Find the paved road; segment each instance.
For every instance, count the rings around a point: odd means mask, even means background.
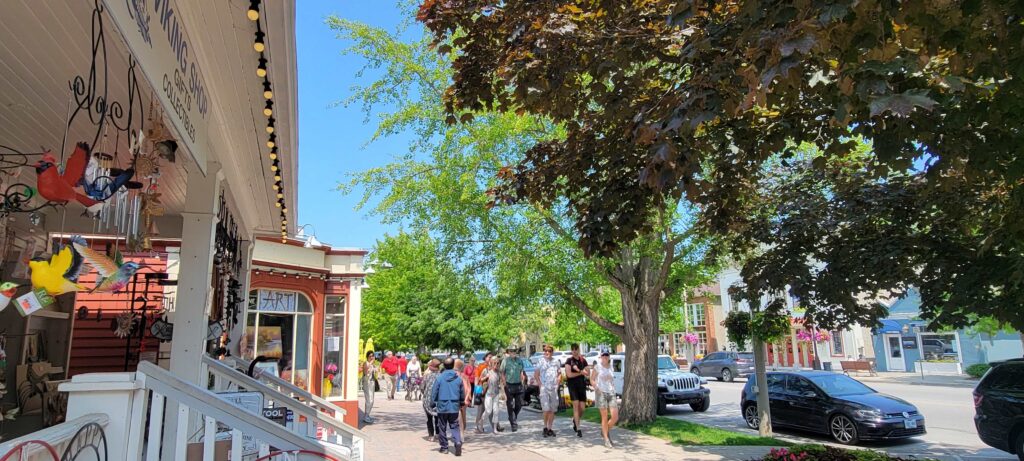
[[[1017,459],[1016,457],[989,447],[980,440],[973,425],[974,410],[971,389],[960,387],[948,387],[872,382],[867,384],[880,392],[900,397],[916,405],[925,416],[928,433],[923,437],[901,441],[869,443],[867,447],[896,454],[937,455],[944,454],[972,461]],[[740,414],[739,405],[740,395],[745,382],[741,379],[733,383],[712,381],[708,384],[712,391],[712,405],[708,412],[702,414],[692,412],[687,405],[669,407],[669,416],[723,428],[752,433],[756,432],[746,428]],[[826,437],[808,433],[783,430],[778,434],[790,440],[824,442]]]

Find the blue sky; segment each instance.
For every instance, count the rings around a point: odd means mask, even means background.
[[[299,136],[299,225],[312,224],[306,229],[314,233],[319,240],[337,247],[359,247],[368,249],[386,232],[394,232],[397,228],[384,225],[364,211],[353,210],[361,196],[346,196],[335,190],[338,182],[347,180],[347,174],[387,163],[393,155],[407,151],[407,140],[401,138],[385,139],[363,147],[374,131],[374,121],[364,125],[365,116],[358,105],[347,107],[331,105],[348,97],[350,87],[357,82],[355,75],[363,64],[359,58],[341,55],[345,46],[323,22],[331,14],[394,30],[403,19],[394,1],[338,0],[297,1],[296,27],[298,60]],[[373,74],[368,72],[359,82],[366,83]]]

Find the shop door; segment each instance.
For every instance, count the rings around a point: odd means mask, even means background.
[[[897,334],[887,334],[884,336],[885,340],[885,349],[887,361],[887,369],[890,371],[906,371],[906,367],[902,345],[901,337]]]

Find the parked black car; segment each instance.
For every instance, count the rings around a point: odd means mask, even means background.
[[[772,424],[776,426],[787,426],[826,434],[842,444],[855,444],[862,440],[899,439],[922,435],[926,433],[924,418],[912,404],[895,397],[879,393],[860,382],[842,374],[823,371],[805,372],[769,372],[767,378]],[[744,387],[741,400],[741,411],[747,425],[756,429],[759,423],[756,401],[755,380],[750,378]]]
[[[976,429],[981,440],[992,447],[1017,455],[1020,460],[1024,460],[1024,359],[1017,359],[1009,361],[994,363],[992,368],[983,376],[973,392],[976,411],[975,420]]]
[[[714,377],[721,381],[731,382],[737,377],[747,377],[754,374],[754,366],[753,353],[745,352],[722,351],[709,353],[703,359],[695,361],[689,370],[695,374],[708,377]]]

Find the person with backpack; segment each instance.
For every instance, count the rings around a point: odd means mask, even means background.
[[[501,378],[501,383],[505,390],[506,398],[506,405],[511,431],[515,433],[518,429],[517,417],[522,408],[524,385],[526,378],[522,361],[518,356],[518,348],[508,348],[506,351],[508,355],[504,358],[499,366],[499,374]]]
[[[462,438],[460,428],[459,414],[466,397],[463,379],[459,374],[454,371],[456,361],[450,357],[444,361],[444,371],[439,375],[434,383],[431,394],[432,403],[437,412],[438,428],[438,438],[440,445],[440,453],[445,454],[449,453],[449,441],[448,432],[451,431],[451,438],[454,443],[454,456],[462,456]]]

